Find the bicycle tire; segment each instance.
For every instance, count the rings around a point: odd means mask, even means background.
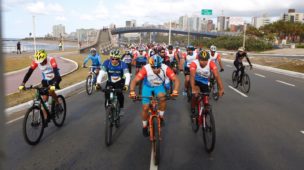
[[[250,81],[250,79],[248,74],[246,73],[245,72],[242,80],[243,91],[246,93],[248,93],[250,89],[250,84],[251,86]]]
[[[236,71],[235,69],[232,73],[232,83],[235,88],[238,86],[238,76],[236,75]]]
[[[91,75],[88,75],[86,79],[86,91],[88,95],[91,95],[93,92],[93,78],[95,78]]]
[[[195,111],[193,114],[192,112],[190,117],[191,121],[191,125],[193,132],[197,133],[195,132],[197,132],[199,128],[198,117],[199,113],[199,109],[198,104],[196,108],[195,106]]]
[[[118,128],[120,127],[120,104],[118,100],[116,100],[115,109],[115,117],[114,115],[115,118],[114,119],[115,127]]]
[[[215,123],[214,116],[213,117],[211,106],[208,108],[206,108],[206,110],[204,114],[202,115],[205,117],[206,127],[203,126],[202,128],[203,134],[203,138],[205,149],[208,153],[210,153],[214,150],[216,137]],[[210,119],[210,122],[208,122],[208,119]]]
[[[35,145],[38,144],[43,134],[44,130],[44,126],[45,122],[41,108],[35,106],[30,108],[29,108],[26,113],[24,117],[23,124],[23,135],[26,142],[31,145]],[[41,121],[37,120],[39,122],[32,122],[31,120],[31,125],[29,126],[37,126],[39,129],[38,130],[38,135],[35,139],[31,139],[28,134],[27,131],[27,122],[30,121],[29,116],[32,112],[33,113],[33,115],[35,110],[39,112],[38,116],[38,120],[40,117]],[[39,128],[39,127],[40,126],[42,127]],[[35,115],[37,115],[36,113]],[[36,124],[37,123],[39,124]]]
[[[63,109],[59,114],[58,110],[55,109],[55,102],[53,102],[52,107],[52,114],[54,114],[53,117],[53,123],[58,127],[62,127],[62,126],[64,123],[66,116],[66,103],[65,99],[62,95],[58,95],[58,100],[61,106],[62,110]]]
[[[105,126],[105,142],[106,146],[110,146],[112,142],[112,131],[113,125],[112,121],[113,123],[112,118],[112,106],[108,106],[106,110]]]
[[[159,165],[160,157],[160,136],[158,128],[160,122],[158,122],[158,118],[157,117],[153,117],[152,119],[153,125],[153,134],[154,136],[152,144],[153,150],[154,161],[154,165]]]
[[[212,94],[212,97],[216,102],[219,98],[219,91],[217,83],[218,82],[214,79],[213,83],[212,84],[212,92],[211,90]],[[214,92],[215,90],[216,88],[216,92]]]

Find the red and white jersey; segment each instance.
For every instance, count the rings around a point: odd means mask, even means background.
[[[188,53],[183,53],[183,57],[185,60],[187,68],[188,67],[190,67],[191,62],[195,60],[196,58],[197,60],[197,56],[193,51],[193,54],[191,55],[186,54]]]
[[[39,62],[39,64],[34,61],[32,62],[31,67],[34,71],[38,66],[41,71],[43,75],[43,79],[48,80],[52,80],[55,76],[55,74],[53,70],[55,68],[57,68],[57,64],[55,58],[51,57],[47,57],[47,63],[45,65],[41,65]]]
[[[163,64],[161,65],[161,69],[159,74],[157,75],[154,73],[152,69],[150,64],[146,64],[139,72],[136,76],[141,80],[145,79],[144,80],[144,84],[148,86],[159,86],[164,84],[165,80],[169,78],[172,81],[175,76],[175,75],[172,69],[170,69],[167,65]]]
[[[201,66],[198,59],[197,59],[193,61],[190,66],[190,71],[193,70],[197,71],[196,72],[195,76],[195,80],[208,85],[209,81],[210,73],[211,70],[216,70],[217,68],[215,63],[209,59],[207,65],[205,67],[201,67]]]
[[[212,61],[216,63],[218,59],[219,60],[221,57],[220,53],[215,52],[213,56],[212,57],[210,50],[209,52],[210,58]]]
[[[173,62],[174,58],[174,52],[172,51],[171,55],[169,51],[167,51],[167,55],[169,58],[170,62]]]

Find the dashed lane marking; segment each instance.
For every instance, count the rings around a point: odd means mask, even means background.
[[[230,88],[244,97],[249,97],[247,95],[241,92],[233,87],[229,85],[229,89]]]
[[[22,117],[19,117],[10,121],[6,122],[6,125],[10,124],[14,122],[23,118],[24,118],[24,116],[20,116]]]
[[[154,161],[153,156],[154,158],[153,149],[152,147],[151,151],[151,155],[150,166],[150,170],[157,170],[158,168],[158,166],[154,165]]]
[[[256,73],[255,74],[255,75],[261,77],[265,78],[266,76]]]
[[[276,79],[277,82],[290,86],[295,87],[295,85],[293,84],[288,83],[283,81],[277,80]]]

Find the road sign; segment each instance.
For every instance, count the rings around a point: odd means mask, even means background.
[[[202,15],[212,15],[212,9],[202,9],[201,12]]]

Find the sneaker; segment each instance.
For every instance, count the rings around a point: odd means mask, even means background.
[[[96,92],[97,91],[101,89],[101,88],[100,84],[96,84],[95,87]]]
[[[143,135],[144,137],[148,137],[149,135],[148,131],[148,127],[143,127],[143,131],[142,129]]]

